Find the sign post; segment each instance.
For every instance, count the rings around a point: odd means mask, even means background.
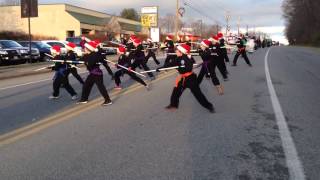
[[[32,60],[31,43],[32,39],[31,32],[31,25],[30,18],[33,17],[38,17],[38,0],[21,0],[21,18],[28,18],[28,22],[29,40],[29,61],[31,64]]]
[[[142,7],[141,10],[141,25],[149,28],[149,36],[154,40],[152,41],[156,41],[160,39],[160,35],[156,35],[160,33],[152,33],[153,28],[158,28],[158,7],[156,6],[150,6],[146,7]]]

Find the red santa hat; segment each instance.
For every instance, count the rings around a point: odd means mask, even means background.
[[[208,39],[213,42],[218,42],[219,40],[220,39],[216,36],[213,36]]]
[[[137,38],[133,40],[133,42],[136,46],[137,45],[141,44],[141,40],[138,38]]]
[[[73,49],[77,46],[74,44],[75,43],[69,42],[64,46],[69,50],[75,50]]]
[[[55,45],[51,47],[51,53],[54,54],[60,54],[61,50],[61,47],[57,45]]]
[[[202,45],[207,48],[210,46],[211,42],[208,40],[204,40],[201,42],[201,46]]]
[[[91,41],[87,43],[85,43],[85,48],[86,48],[92,52],[97,50],[96,49],[98,45],[95,41]]]
[[[219,39],[223,38],[223,33],[219,32],[217,35],[217,36]]]
[[[166,40],[173,40],[174,36],[173,38],[173,35],[167,35]]]
[[[120,46],[117,48],[117,52],[120,54],[125,54],[126,52],[126,48],[122,46]]]
[[[177,49],[184,54],[190,54],[191,47],[190,46],[185,44],[182,44],[178,46]]]
[[[130,41],[134,42],[132,41],[134,41],[135,38],[136,40],[137,36],[133,35],[130,36]]]

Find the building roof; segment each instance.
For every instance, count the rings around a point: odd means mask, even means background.
[[[109,22],[111,18],[107,18],[107,17],[105,18],[99,17],[83,14],[80,13],[67,11],[67,12],[81,23],[93,25],[103,26],[109,23]]]

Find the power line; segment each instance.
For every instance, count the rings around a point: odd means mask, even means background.
[[[196,6],[190,3],[191,2],[184,1],[184,5],[189,7],[191,9],[203,16],[214,22],[218,24],[221,24],[220,21],[214,18],[213,18],[202,11],[195,7]]]

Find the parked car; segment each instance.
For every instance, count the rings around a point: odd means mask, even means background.
[[[29,52],[29,48],[24,47],[22,46],[18,43],[14,41],[10,40],[0,40],[0,46],[2,50],[14,50],[17,52],[10,51],[10,54],[16,54],[11,57],[13,58],[8,57],[11,62],[9,62],[9,64],[19,62],[24,63],[28,60],[30,59]],[[40,59],[40,54],[38,49],[34,48],[32,48],[31,51],[31,58],[36,61]],[[5,54],[4,51],[3,54]]]
[[[16,49],[14,49],[2,47],[1,43],[0,46],[0,65],[6,65],[13,64],[21,60],[20,55]]]
[[[67,54],[67,49],[65,48],[65,44],[59,41],[55,40],[45,40],[41,41],[41,42],[46,44],[50,46],[51,47],[56,45],[61,47],[61,55],[64,56]]]
[[[79,46],[77,43],[75,48],[74,49],[75,54],[76,53],[78,57],[82,57],[83,55],[83,51],[81,45],[80,47],[80,43]],[[59,41],[65,45],[70,41]]]
[[[117,54],[117,48],[115,47],[109,47],[108,45],[103,43],[101,48],[105,51],[106,55],[112,55]]]
[[[31,47],[33,48],[37,48],[39,50],[40,54],[40,60],[45,61],[49,61],[51,58],[48,56],[44,54],[48,54],[50,55],[51,53],[50,48],[52,47],[40,41],[32,41],[31,43]],[[29,41],[18,41],[18,43],[25,47],[29,47]]]

